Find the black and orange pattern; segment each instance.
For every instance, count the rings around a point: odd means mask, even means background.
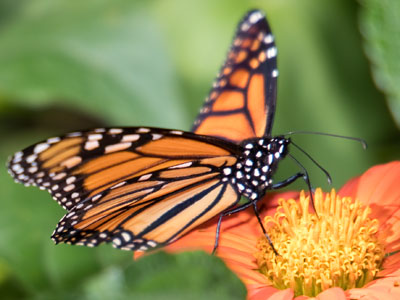
[[[54,241],[87,246],[96,246],[101,243],[112,243],[114,247],[127,250],[145,250],[170,243],[200,224],[235,207],[242,195],[250,199],[249,203],[255,203],[270,189],[288,184],[301,175],[296,175],[285,182],[274,185],[272,179],[278,163],[287,153],[288,139],[281,137],[271,138],[271,131],[276,99],[276,47],[268,24],[263,14],[258,10],[248,13],[240,24],[227,59],[193,128],[194,133],[166,129],[137,127],[127,128],[100,128],[47,139],[13,155],[8,162],[9,172],[17,182],[48,190],[53,197],[67,212],[58,225],[52,236]]]
[[[253,11],[248,14],[239,25],[226,61],[217,77],[201,111],[196,120],[192,129],[195,133],[214,136],[236,142],[240,142],[246,139],[255,137],[270,136],[276,100],[276,83],[278,74],[276,57],[277,51],[270,28],[263,14],[259,11]]]

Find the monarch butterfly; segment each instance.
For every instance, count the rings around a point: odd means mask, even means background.
[[[304,176],[305,172],[300,172],[281,182],[273,183],[272,177],[279,163],[288,153],[289,139],[282,136],[272,137],[271,132],[275,109],[278,70],[276,60],[277,51],[269,25],[263,13],[257,9],[248,13],[240,23],[225,62],[194,124],[192,132],[155,128],[134,127],[128,128],[104,128],[70,133],[60,137],[53,137],[13,154],[8,163],[9,172],[17,182],[48,190],[53,197],[67,212],[58,224],[52,236],[56,244],[61,242],[92,247],[104,243],[112,243],[114,247],[126,250],[145,250],[171,243],[195,227],[215,216],[220,215],[217,236],[222,216],[239,211],[256,203],[268,190],[283,187]],[[249,202],[238,207],[241,195],[247,197]]]

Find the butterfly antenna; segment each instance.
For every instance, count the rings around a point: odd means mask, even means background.
[[[314,159],[303,149],[292,141],[291,140],[291,144],[297,148],[298,149],[312,161],[322,172],[326,175],[328,183],[331,185],[332,183],[332,179],[328,171],[324,168]]]
[[[297,163],[303,171],[304,176],[303,177],[308,187],[310,194],[310,195],[312,206],[314,210],[318,217],[317,209],[316,211],[314,200],[313,194],[313,190],[310,182],[308,173],[305,167],[294,157],[290,154],[286,154]]]
[[[284,136],[288,135],[299,134],[313,134],[332,137],[345,139],[352,140],[359,142],[362,146],[364,150],[367,149],[367,142],[363,139],[355,137],[338,135],[337,134],[333,134],[321,132],[303,131],[292,131],[285,134],[284,135]]]

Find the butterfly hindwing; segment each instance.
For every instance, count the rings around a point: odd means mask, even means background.
[[[178,238],[188,231],[237,203],[239,195],[230,183],[220,181],[219,171],[215,164],[229,164],[233,162],[232,158],[222,158],[206,159],[165,168],[144,175],[140,178],[133,178],[106,190],[87,199],[71,210],[60,222],[52,237],[56,243],[62,242],[92,246],[96,246],[103,242],[112,242],[114,247],[126,250],[145,250],[166,244]]]
[[[262,12],[256,10],[248,13],[239,25],[225,63],[215,81],[208,97],[196,120],[192,129],[195,133],[214,136],[230,141],[239,142],[252,137],[270,136],[275,109],[277,76],[278,76],[276,57],[277,51],[270,28]]]

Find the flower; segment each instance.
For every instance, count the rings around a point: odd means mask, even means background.
[[[311,249],[314,259],[313,264],[317,264],[320,271],[322,256],[321,251],[334,252],[340,265],[335,270],[343,269],[352,262],[353,273],[346,269],[348,288],[345,290],[339,287],[324,287],[322,292],[316,295],[316,299],[400,299],[400,168],[400,161],[375,166],[359,177],[352,179],[341,188],[337,195],[333,192],[327,194],[325,200],[321,190],[313,195],[320,219],[326,220],[325,211],[319,210],[318,206],[328,202],[335,203],[335,198],[347,208],[346,213],[362,216],[354,224],[352,235],[346,229],[334,238],[329,239],[333,244],[320,248],[316,246]],[[222,223],[218,248],[216,253],[226,264],[246,285],[249,299],[308,299],[305,295],[297,296],[294,287],[290,285],[283,289],[279,289],[274,286],[274,276],[282,281],[284,272],[280,269],[269,269],[270,273],[265,269],[271,268],[273,257],[268,245],[262,237],[262,232],[253,212],[247,210],[225,218]],[[285,202],[279,199],[299,199],[299,192],[287,192],[273,195],[268,194],[265,200],[260,201],[261,218],[267,221],[267,229],[280,255],[275,261],[284,259],[287,252],[293,251],[285,242],[289,237],[279,236],[279,232],[294,236],[299,236],[313,230],[314,234],[321,234],[321,229],[331,225],[316,224],[318,217],[306,217],[309,230],[290,233],[293,228],[286,223],[304,223],[305,217],[301,215],[301,205],[306,205],[306,197],[304,193],[300,195],[301,200],[298,204],[293,201]],[[216,220],[211,220],[165,248],[169,252],[178,252],[190,249],[202,249],[211,254],[215,240]],[[332,218],[333,226],[343,226],[342,222],[346,222],[346,218],[341,218]],[[350,244],[344,244],[339,241],[346,232],[349,236],[347,240]],[[336,281],[326,277],[322,285]],[[349,204],[350,199],[357,201],[363,205]],[[299,266],[290,265],[288,274]],[[286,217],[282,214],[285,209],[290,213]],[[358,265],[354,261],[365,266],[357,269]],[[330,265],[323,265],[329,269],[335,268]],[[341,250],[335,253],[332,248]],[[287,208],[278,208],[279,204]],[[283,223],[276,224],[278,219]],[[355,273],[362,277],[356,278]],[[368,257],[373,259],[367,262]]]

